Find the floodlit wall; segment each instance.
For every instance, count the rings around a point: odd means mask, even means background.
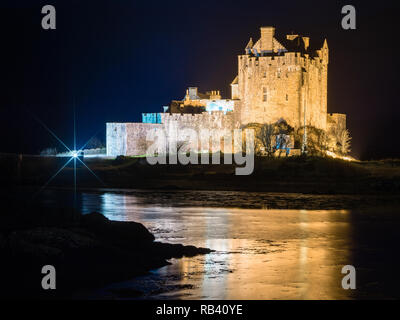
[[[173,127],[179,131],[177,133],[178,141],[181,136],[182,129],[193,129],[200,137],[200,129],[218,130],[217,132],[224,130],[231,130],[238,127],[238,123],[235,124],[235,117],[233,111],[226,114],[222,111],[217,112],[206,112],[199,114],[177,114],[161,113],[162,124],[144,123],[107,123],[107,156],[117,156],[121,155],[128,156],[145,155],[148,148],[153,142],[145,140],[150,129],[157,129],[164,130],[166,137],[168,137],[170,128]],[[210,139],[210,146],[215,142],[219,137],[216,135]]]
[[[107,156],[111,156],[126,155],[126,123],[106,123],[106,144]]]

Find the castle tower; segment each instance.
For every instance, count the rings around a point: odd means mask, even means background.
[[[326,39],[323,43],[317,43],[308,38],[293,34],[282,37],[276,36],[274,27],[260,27],[260,38],[254,45],[251,39],[245,49],[245,54],[238,56],[238,75],[232,83],[232,99],[240,100],[241,106],[238,110],[241,124],[255,123],[272,123],[282,119],[286,120],[292,127],[301,127],[304,123],[326,130],[327,108],[327,84],[328,48]]]

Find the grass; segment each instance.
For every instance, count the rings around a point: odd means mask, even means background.
[[[235,176],[236,165],[223,164],[223,155],[221,155],[221,165],[191,165],[149,165],[144,156],[136,157],[119,157],[115,159],[90,158],[84,161],[105,183],[108,187],[141,188],[148,188],[152,189],[172,187],[183,189],[222,190],[243,190],[316,193],[322,192],[329,193],[368,193],[381,192],[400,193],[400,159],[390,159],[371,161],[348,161],[330,158],[308,157],[290,157],[276,158],[256,157],[254,171],[250,176]],[[61,164],[59,159],[32,157],[26,157],[18,164],[18,157],[0,157],[0,165],[3,173],[0,178],[4,185],[10,184],[41,185],[58,170]],[[92,187],[101,187],[86,168],[80,167],[77,172],[79,186]],[[73,168],[65,168],[52,182],[52,186],[70,185],[72,180]],[[20,172],[18,179],[17,171],[18,165]]]

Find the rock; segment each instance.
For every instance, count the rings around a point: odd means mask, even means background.
[[[11,256],[15,258],[17,262],[18,261],[26,261],[27,264],[33,261],[40,263],[51,260],[55,260],[60,261],[63,255],[62,250],[46,245],[42,243],[32,243],[22,235],[18,232],[14,232],[9,236],[7,250]]]
[[[134,222],[129,222],[111,221],[99,213],[92,213],[82,216],[81,221],[81,226],[88,228],[91,232],[95,233],[98,237],[104,240],[109,240],[115,243],[120,244],[124,242],[127,244],[138,244],[142,242],[146,243],[154,241],[154,237],[142,224]]]
[[[66,253],[76,250],[91,250],[101,247],[100,243],[88,234],[81,233],[71,230],[59,228],[45,227],[39,227],[31,229],[14,231],[9,235],[8,247],[13,256],[26,256],[27,258],[42,261],[51,261],[58,262],[64,259]]]
[[[171,258],[179,258],[185,256],[190,257],[201,254],[206,254],[214,251],[210,249],[192,246],[185,246],[181,244],[170,244],[166,243],[154,242],[154,249],[157,255],[158,254],[164,256],[168,259]]]
[[[68,218],[69,214],[63,215],[61,219],[54,218],[50,223],[39,219],[43,226],[39,226],[25,221],[23,225],[14,225],[10,231],[0,232],[0,239],[1,259],[7,264],[0,264],[0,274],[7,275],[4,280],[6,292],[15,289],[14,296],[19,296],[21,287],[27,296],[36,296],[45,294],[38,284],[42,276],[40,269],[47,264],[54,265],[57,271],[57,295],[66,295],[80,288],[105,285],[115,281],[120,281],[144,274],[150,270],[161,267],[168,264],[167,259],[174,257],[190,256],[207,253],[211,250],[178,244],[170,244],[154,242],[154,237],[141,223],[111,221],[99,213],[92,213],[80,217],[79,221],[74,223]],[[142,294],[131,289],[113,292],[122,297],[135,297]],[[47,226],[61,223],[65,226]]]
[[[188,246],[184,246],[183,250],[184,252],[184,256],[190,257],[201,254],[207,254],[212,252],[215,251],[208,248],[197,247],[190,245],[186,245]]]
[[[155,239],[154,235],[147,230],[141,223],[130,222],[111,221],[109,228],[110,232],[115,232],[114,236],[127,241],[135,241],[140,240],[148,242],[153,242]]]
[[[44,227],[39,227],[37,228],[13,232],[10,237],[10,241],[13,237],[14,238],[34,244],[40,244],[56,248],[63,250],[67,250],[81,248],[89,248],[94,247],[98,245],[98,241],[94,239],[94,237],[84,233],[81,234],[75,230],[71,230],[62,228]]]
[[[103,225],[109,222],[109,219],[102,214],[97,212],[91,212],[93,213],[83,215],[81,216],[80,221],[81,225],[83,225],[90,228],[91,227],[95,227],[101,225]]]

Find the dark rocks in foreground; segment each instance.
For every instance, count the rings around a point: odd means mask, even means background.
[[[154,237],[141,223],[111,221],[99,213],[93,213],[86,215],[79,215],[73,210],[38,209],[27,211],[20,208],[15,212],[8,212],[0,217],[3,222],[0,226],[0,249],[1,263],[0,267],[1,281],[3,286],[1,296],[10,297],[36,297],[41,298],[58,297],[68,297],[74,291],[101,286],[111,282],[125,280],[168,264],[167,259],[210,253],[209,249],[183,245],[154,242]],[[52,265],[56,268],[57,280],[57,290],[42,290],[41,281],[44,276],[40,271],[44,265]]]

